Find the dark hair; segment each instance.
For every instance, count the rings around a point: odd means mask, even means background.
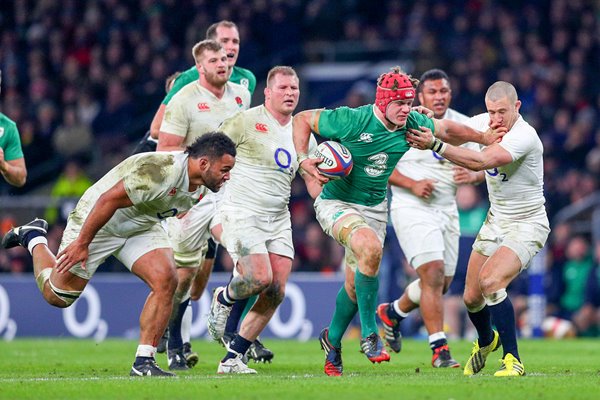
[[[196,139],[191,145],[187,146],[185,151],[191,158],[196,159],[205,156],[211,159],[219,158],[226,154],[236,157],[236,148],[234,143],[228,136],[221,132],[216,131],[212,131],[204,134]]]
[[[424,72],[419,79],[420,83],[422,83],[429,80],[436,80],[445,79],[449,84],[450,80],[446,72],[440,69],[431,69]],[[419,91],[421,91],[423,85],[419,85]]]
[[[219,26],[223,26],[227,28],[233,28],[238,29],[236,24],[234,22],[226,20],[223,20],[216,23],[214,23],[207,29],[206,34],[206,39],[215,39],[217,35],[216,31]]]

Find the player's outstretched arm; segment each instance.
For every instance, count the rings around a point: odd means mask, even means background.
[[[184,150],[183,141],[184,143],[184,138],[181,136],[168,133],[161,131],[159,134],[159,139],[157,147],[157,151],[179,151]]]
[[[454,145],[460,145],[467,142],[472,142],[484,145],[490,145],[499,141],[507,132],[506,128],[489,129],[485,132],[481,132],[459,122],[446,119],[440,120],[434,118],[435,132],[435,136],[444,142]]]
[[[431,130],[425,127],[421,127],[421,129],[409,129],[407,136],[407,140],[410,146],[423,150],[430,149],[457,165],[467,168],[474,171],[482,171],[487,169],[491,169],[509,164],[513,161],[510,153],[498,144],[492,144],[480,152],[448,144],[433,136]]]
[[[79,262],[83,262],[82,267],[85,268],[85,262],[88,256],[88,247],[91,242],[97,233],[112,217],[117,209],[133,206],[133,204],[126,192],[123,180],[120,180],[117,184],[101,195],[87,217],[76,240],[75,240],[57,255],[57,263],[56,268],[58,273],[68,271],[71,267]]]
[[[312,159],[308,157],[308,150],[311,131],[319,135],[318,127],[318,123],[321,110],[306,110],[294,116],[293,123],[293,141],[296,152],[298,156],[299,168],[303,169],[308,174],[318,181],[320,185],[327,183],[329,179],[320,174],[317,169],[317,166],[323,159]]]

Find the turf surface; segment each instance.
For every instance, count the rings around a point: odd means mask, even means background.
[[[425,341],[404,340],[402,353],[393,355],[390,363],[372,365],[359,351],[358,340],[345,340],[343,357],[345,375],[340,378],[326,377],[322,371],[324,357],[316,341],[302,342],[267,339],[263,342],[276,353],[273,364],[250,364],[259,371],[257,376],[220,376],[216,374],[218,360],[224,355],[223,347],[200,339],[193,342],[194,350],[200,352],[200,362],[193,370],[178,373],[178,378],[132,378],[128,376],[136,346],[135,342],[123,340],[107,340],[98,344],[88,340],[59,339],[20,340],[0,343],[0,399],[161,399],[312,399],[348,400],[353,399],[503,399],[600,399],[600,340],[520,341],[520,352],[528,375],[518,378],[494,378],[493,373],[498,368],[502,350],[491,354],[485,369],[475,377],[464,377],[461,369],[437,370],[430,367],[430,351]],[[472,345],[465,341],[451,341],[452,355],[463,364],[469,354]],[[162,367],[166,367],[166,356],[162,353],[156,358]]]

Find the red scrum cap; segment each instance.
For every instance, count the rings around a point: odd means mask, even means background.
[[[416,91],[408,74],[403,73],[399,67],[394,67],[390,72],[381,74],[378,79],[377,84],[375,105],[378,107],[381,112],[385,114],[389,103],[400,100],[415,99]]]

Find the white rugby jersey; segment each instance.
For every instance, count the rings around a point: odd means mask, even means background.
[[[410,148],[399,161],[396,167],[397,171],[414,180],[431,179],[436,180],[435,187],[429,199],[422,198],[414,195],[410,189],[391,185],[392,198],[390,209],[403,205],[425,204],[444,208],[451,207],[456,207],[455,197],[457,186],[453,178],[453,168],[454,164],[446,160],[431,150],[419,150],[414,148]],[[459,122],[464,123],[470,118],[456,111],[448,108],[442,119],[447,119]],[[466,143],[461,146],[479,151],[478,145],[474,143]]]
[[[499,144],[512,155],[513,162],[504,166],[485,171],[486,180],[490,204],[490,209],[493,215],[500,218],[507,218],[511,219],[545,215],[543,187],[543,146],[535,129],[520,116],[508,133],[504,136]],[[483,131],[487,130],[490,118],[487,112],[471,118],[467,124],[475,129]]]
[[[203,186],[192,192],[188,191],[190,185],[187,166],[188,156],[182,152],[149,152],[131,156],[120,163],[86,191],[69,217],[69,225],[81,227],[100,196],[114,186],[122,178],[128,196],[134,205],[130,207],[118,209],[101,230],[105,231],[117,237],[128,237],[133,234],[145,231],[164,218],[171,217],[188,210],[206,195],[210,190]]]
[[[196,138],[207,132],[216,130],[222,121],[231,116],[237,112],[246,110],[250,107],[251,95],[247,88],[236,83],[226,82],[224,96],[219,99],[196,80],[186,85],[171,99],[166,108],[160,131],[167,133],[184,137],[183,145],[187,146],[193,143]]]
[[[292,141],[292,120],[283,127],[262,104],[239,114],[224,121],[219,130],[231,137],[237,148],[236,164],[232,170],[221,205],[221,210],[229,209],[233,211],[240,210],[249,211],[257,215],[275,215],[287,210],[290,196],[291,183],[298,169],[297,155]],[[316,145],[316,140],[311,136],[311,151]]]

